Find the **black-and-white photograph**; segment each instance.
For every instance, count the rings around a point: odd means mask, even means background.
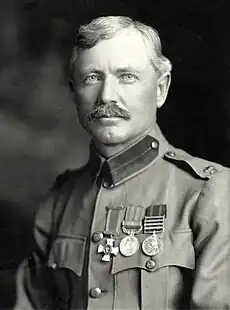
[[[230,4],[226,1],[197,0],[193,1],[94,0],[8,0],[0,3],[0,181],[0,237],[1,245],[0,268],[0,309],[7,310],[161,310],[230,309],[230,62]]]

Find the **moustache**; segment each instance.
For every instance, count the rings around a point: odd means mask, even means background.
[[[116,103],[111,103],[107,104],[100,104],[98,105],[86,116],[85,121],[89,122],[93,120],[102,118],[103,117],[109,118],[112,117],[118,117],[128,120],[131,118],[131,113],[128,111],[119,107]]]

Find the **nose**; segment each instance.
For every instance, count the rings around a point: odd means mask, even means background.
[[[117,102],[117,92],[118,90],[116,80],[111,77],[107,77],[103,82],[101,89],[99,101],[104,104],[106,104],[112,102]]]

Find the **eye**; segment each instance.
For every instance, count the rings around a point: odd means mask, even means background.
[[[120,78],[121,81],[128,84],[132,84],[133,83],[138,79],[137,76],[131,73],[125,73],[121,75]]]
[[[93,74],[86,76],[83,81],[84,84],[86,84],[90,85],[95,84],[101,81],[101,77],[97,74]]]

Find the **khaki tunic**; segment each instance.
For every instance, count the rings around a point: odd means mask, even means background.
[[[107,161],[100,157],[92,147],[90,159],[87,165],[81,169],[60,176],[37,214],[35,229],[36,251],[19,267],[17,289],[17,309],[25,310],[36,309],[164,309],[230,309],[230,177],[229,170],[219,165],[194,157],[169,145],[160,131],[154,138],[150,134],[135,145]],[[167,214],[162,242],[163,246],[159,254],[152,257],[145,255],[141,248],[132,256],[126,257],[119,253],[108,262],[102,261],[102,255],[97,253],[99,244],[104,245],[108,237],[95,238],[94,232],[103,233],[105,230],[108,206],[122,206],[121,219],[124,219],[126,207],[131,205],[145,208],[164,203],[167,207]],[[126,235],[119,225],[119,235],[115,237],[115,246],[119,246],[121,239]],[[142,231],[137,236],[141,244],[148,235]]]

